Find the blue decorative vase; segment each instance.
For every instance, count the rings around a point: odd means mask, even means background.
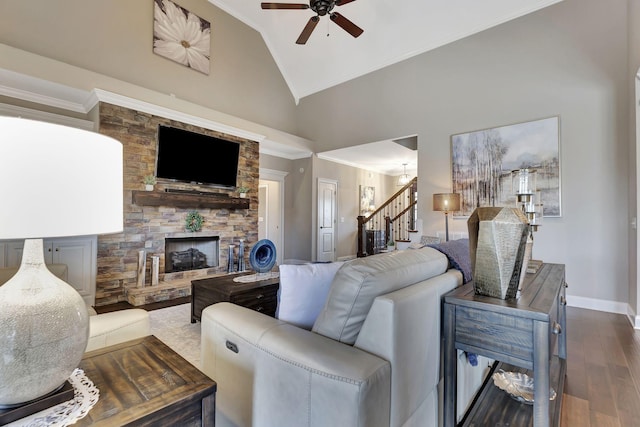
[[[251,250],[249,258],[250,264],[253,270],[259,273],[264,273],[270,271],[276,263],[276,248],[272,241],[264,239],[257,242],[255,246]]]

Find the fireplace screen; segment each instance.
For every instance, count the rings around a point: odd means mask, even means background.
[[[218,245],[219,237],[189,237],[187,238],[169,238],[165,239],[165,273],[177,272],[216,267],[218,266],[219,252]]]

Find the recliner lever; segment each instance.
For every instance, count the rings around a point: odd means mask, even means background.
[[[237,345],[227,340],[226,343],[227,350],[228,349],[232,351],[232,352],[237,353],[239,352]]]

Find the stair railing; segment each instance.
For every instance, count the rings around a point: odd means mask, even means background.
[[[357,256],[362,257],[379,253],[389,240],[404,242],[410,241],[409,233],[416,230],[417,206],[417,176],[399,190],[378,208],[368,215],[361,215],[357,217],[358,225],[358,232],[357,236],[358,244]]]

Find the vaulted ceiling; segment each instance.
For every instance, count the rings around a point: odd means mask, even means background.
[[[213,4],[261,33],[293,96],[296,100],[454,41],[559,2],[559,0],[356,0],[335,7],[333,12],[338,12],[365,31],[358,37],[353,37],[330,19],[328,15],[322,17],[304,46],[295,43],[311,17],[317,15],[311,9],[301,10],[262,10],[259,0],[208,0]],[[281,0],[282,3],[306,3],[299,0]]]

